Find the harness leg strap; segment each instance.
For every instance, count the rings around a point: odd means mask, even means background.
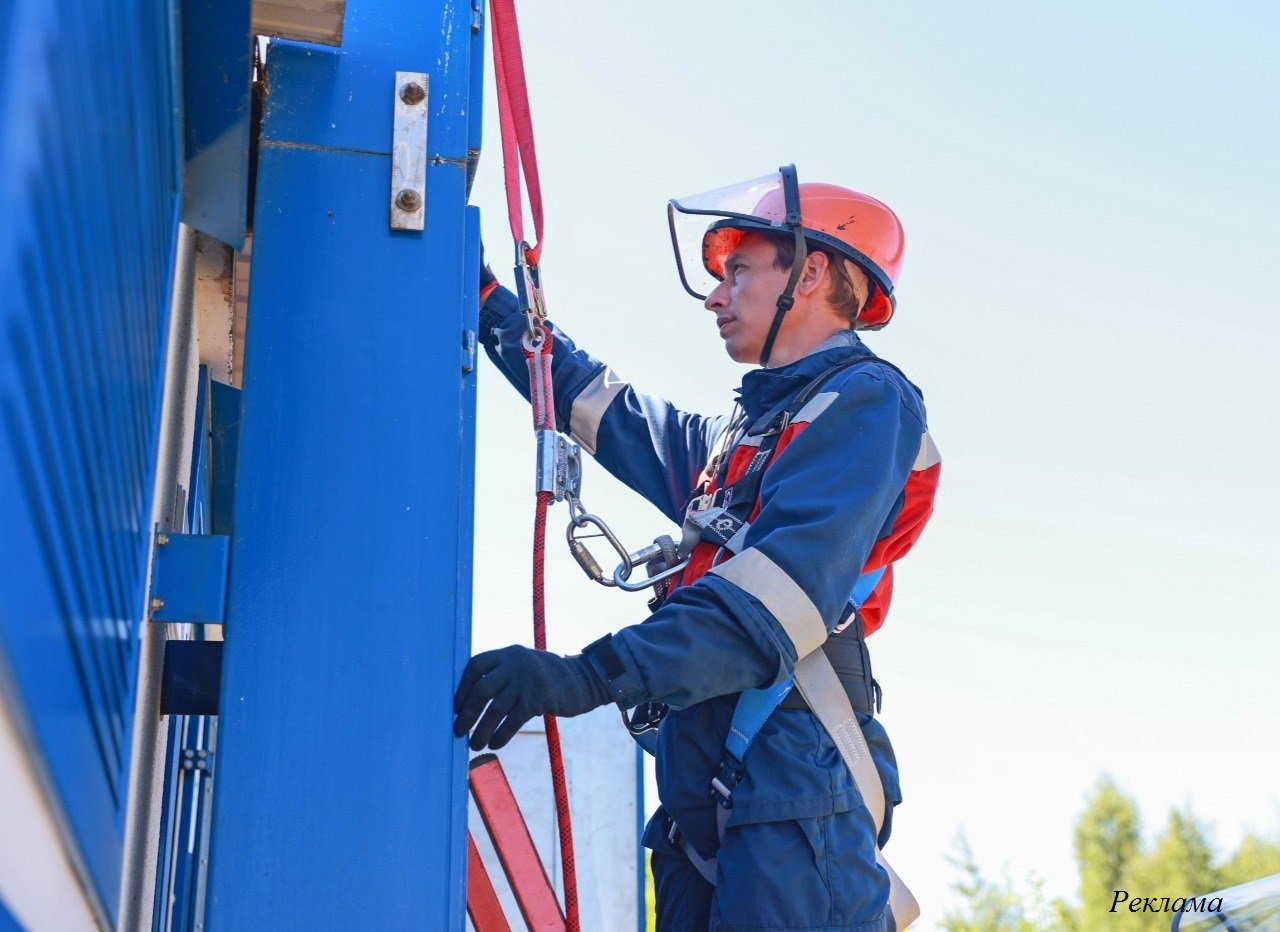
[[[717,885],[718,858],[703,858],[687,840],[676,822],[666,813],[666,837],[672,845],[681,849],[692,865],[705,880],[713,886]],[[717,812],[717,817],[719,834],[723,836],[725,823],[728,817],[728,811],[720,807]]]
[[[873,820],[877,837],[883,825],[886,808],[883,786],[869,749],[846,692],[824,650],[814,650],[796,664],[794,674],[795,685],[834,742],[851,774]],[[889,906],[897,929],[904,929],[920,915],[920,908],[915,898],[884,858],[882,851],[876,846],[876,861],[888,874],[890,881]]]

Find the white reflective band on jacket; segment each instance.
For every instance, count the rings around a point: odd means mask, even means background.
[[[830,736],[849,770],[866,808],[872,817],[877,839],[884,823],[886,803],[882,782],[847,694],[825,652],[819,646],[795,664],[793,679],[796,687]],[[920,908],[914,896],[886,860],[877,845],[876,861],[886,872],[890,880],[889,907],[897,930],[905,929],[920,916]],[[691,863],[710,884],[716,885],[717,859],[703,859],[682,834],[677,840]],[[717,827],[722,842],[729,811],[725,807],[717,807]]]
[[[820,612],[801,586],[773,560],[757,548],[748,548],[726,561],[709,569],[708,573],[722,577],[755,598],[777,619],[780,626],[791,641],[797,655],[802,657],[821,648],[829,635]]]
[[[570,432],[573,437],[587,453],[594,455],[597,451],[597,434],[603,416],[617,395],[627,388],[628,383],[621,379],[606,366],[574,399],[570,413]]]

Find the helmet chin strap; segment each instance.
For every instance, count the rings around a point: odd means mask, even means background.
[[[807,246],[805,241],[800,210],[797,174],[793,164],[779,168],[783,181],[787,226],[793,232],[795,240],[794,258],[787,283],[777,300],[775,315],[761,352],[760,367],[767,367],[774,344],[786,314],[794,304],[794,291],[804,267],[807,257]]]

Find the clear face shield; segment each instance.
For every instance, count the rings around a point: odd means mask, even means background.
[[[781,233],[792,233],[801,225],[798,185],[794,166],[785,166],[776,173],[700,194],[672,199],[668,205],[668,216],[673,248],[682,284],[688,293],[703,301],[723,278],[724,259],[735,247],[745,231],[756,229]]]

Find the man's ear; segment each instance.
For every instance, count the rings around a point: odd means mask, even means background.
[[[809,252],[806,258],[803,270],[795,288],[796,296],[808,296],[816,293],[824,280],[824,276],[829,273],[829,260],[827,254],[820,252]]]

